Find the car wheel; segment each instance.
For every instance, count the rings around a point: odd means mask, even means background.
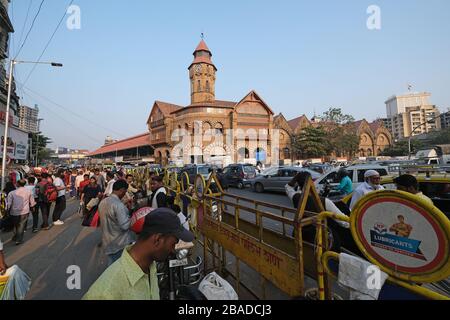
[[[255,191],[258,193],[263,193],[264,191],[264,186],[260,183],[256,183],[254,187]]]
[[[244,189],[244,185],[243,182],[239,182],[237,185],[238,189]]]

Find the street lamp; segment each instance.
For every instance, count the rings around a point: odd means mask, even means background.
[[[420,128],[424,125],[431,124],[437,119],[445,115],[446,115],[450,114],[450,110],[449,112],[444,113],[427,120],[426,122],[422,123],[413,129],[411,133],[410,134],[408,141],[409,157],[410,160],[412,151],[411,142],[413,135],[416,130]]]
[[[14,66],[17,64],[45,64],[50,65],[54,67],[60,67],[64,66],[60,63],[50,62],[40,62],[24,61],[20,61],[12,59],[10,62],[9,77],[8,89],[7,102],[6,110],[5,125],[4,139],[3,154],[2,168],[1,175],[2,175],[1,180],[1,187],[3,191],[5,184],[6,163],[7,153],[7,145],[9,125],[9,119],[10,105],[13,76]]]

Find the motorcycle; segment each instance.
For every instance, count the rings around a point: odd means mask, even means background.
[[[165,262],[158,264],[158,275],[161,300],[207,300],[198,289],[198,285],[202,279],[202,273],[200,268],[203,262],[199,255],[194,262],[190,261],[190,251],[194,245],[193,243],[185,243],[180,241],[175,248],[176,253],[170,256]]]

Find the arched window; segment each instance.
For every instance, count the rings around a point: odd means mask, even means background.
[[[290,157],[290,149],[288,148],[284,148],[283,152],[284,154],[284,159],[290,159],[291,155]]]
[[[208,92],[209,94],[210,90],[210,85],[208,80],[206,80],[206,92]]]
[[[215,126],[215,131],[217,135],[222,134],[223,134],[223,125],[221,123],[217,123]]]
[[[198,88],[197,89],[198,92],[201,92],[201,82],[202,81],[198,80],[197,85]]]

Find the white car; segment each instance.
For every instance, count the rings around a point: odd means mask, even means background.
[[[353,190],[355,190],[360,184],[364,183],[364,176],[367,170],[374,170],[380,173],[380,176],[388,176],[388,168],[383,166],[375,165],[354,165],[346,168],[353,183]],[[318,192],[321,192],[328,180],[328,182],[332,188],[339,186],[340,182],[338,179],[338,173],[341,168],[336,168],[325,174],[315,181],[315,186]]]

